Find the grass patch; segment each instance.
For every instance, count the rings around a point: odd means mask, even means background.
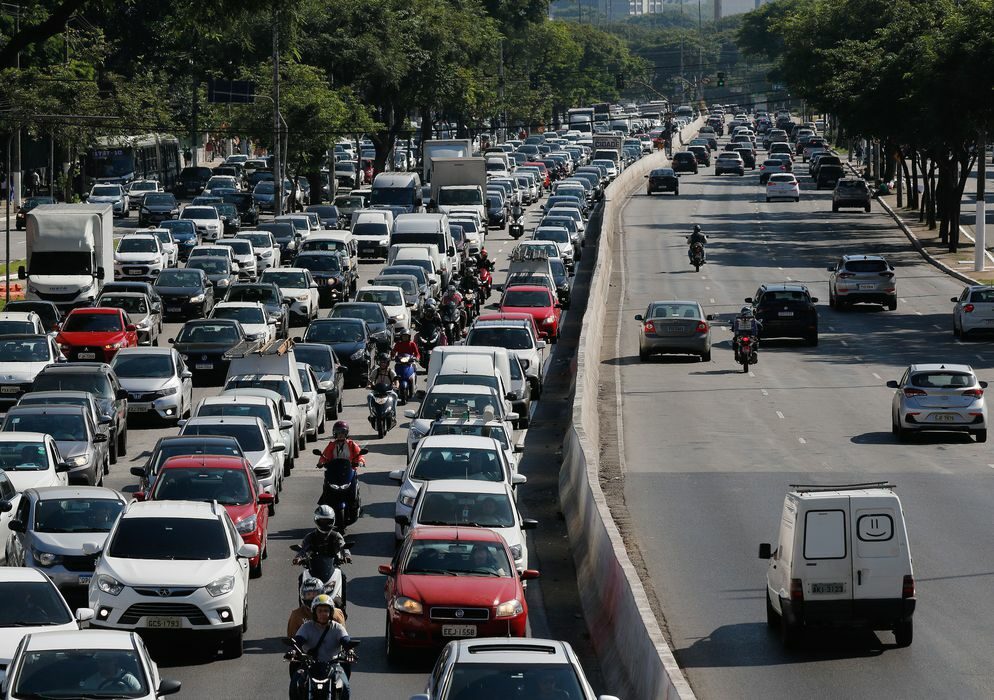
[[[18,260],[12,260],[9,266],[5,264],[0,263],[0,275],[7,275],[9,270],[11,274],[16,275],[17,270],[19,266],[25,265],[26,261],[23,259]]]

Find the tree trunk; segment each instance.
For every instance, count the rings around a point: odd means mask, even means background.
[[[938,185],[936,177],[937,162],[934,158],[929,160],[928,165],[928,174],[925,180],[925,193],[926,197],[925,208],[926,220],[929,230],[934,230],[937,225],[937,210],[936,206],[937,186]]]
[[[914,208],[920,210],[920,199],[918,189],[918,182],[919,178],[918,167],[918,155],[917,151],[912,151],[912,167],[911,171],[912,181],[912,200]]]
[[[948,205],[949,203],[948,194],[951,188],[951,181],[950,172],[952,165],[948,155],[946,154],[939,160],[938,171],[939,169],[938,185],[935,200],[938,209],[939,229],[939,236],[940,242],[944,245],[949,243],[949,230]]]

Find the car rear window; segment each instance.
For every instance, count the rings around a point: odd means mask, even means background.
[[[699,308],[695,305],[691,304],[656,304],[650,309],[649,317],[654,319],[667,318],[684,318],[701,319],[701,314]]]
[[[863,181],[845,180],[840,180],[837,185],[838,189],[842,190],[857,191],[866,191],[866,186]]]
[[[798,291],[771,291],[766,293],[762,296],[761,305],[765,306],[774,304],[787,302],[804,303],[808,301],[809,297],[806,292]]]
[[[851,260],[846,262],[845,267],[848,271],[859,273],[871,273],[888,271],[888,266],[886,262],[882,260]]]
[[[794,176],[790,174],[773,174],[770,178],[770,182],[776,182],[791,183],[795,182]]]
[[[967,373],[949,372],[929,372],[917,373],[911,376],[910,382],[912,386],[923,388],[960,388],[972,386],[975,382],[974,376]]]
[[[990,303],[994,302],[994,289],[987,289],[989,290],[973,291],[969,301],[983,303]]]

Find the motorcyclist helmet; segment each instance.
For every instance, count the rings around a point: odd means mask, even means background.
[[[411,334],[410,330],[405,327],[402,327],[397,330],[397,334],[401,339],[406,340],[410,340]]]
[[[318,607],[323,606],[327,607],[329,610],[329,618],[334,615],[335,607],[332,597],[326,594],[321,594],[316,596],[311,603],[311,609],[312,615],[316,613]]]
[[[479,254],[479,257],[485,261],[488,257],[488,253],[486,249],[482,249]]]
[[[753,310],[751,306],[743,306],[740,311],[740,316],[747,317],[753,316]]]
[[[453,295],[457,292],[457,288],[455,284],[451,282],[450,282],[447,288],[447,292],[449,295]]]
[[[693,228],[693,232],[695,233],[699,233],[701,232],[701,228],[700,225],[695,224]]]
[[[336,440],[343,440],[348,438],[349,434],[349,426],[346,421],[340,420],[335,423],[332,430],[333,438]]]
[[[317,529],[323,533],[327,534],[334,528],[336,520],[335,512],[329,505],[320,505],[315,509],[313,518]]]
[[[313,577],[309,577],[304,579],[299,589],[300,601],[302,605],[310,606],[313,600],[324,591],[324,583],[319,579]]]
[[[437,310],[438,306],[438,302],[433,297],[425,302],[425,309],[431,311]]]
[[[378,364],[383,365],[388,365],[390,360],[389,354],[385,352],[378,353],[377,360]]]

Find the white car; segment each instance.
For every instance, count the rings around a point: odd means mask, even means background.
[[[401,516],[409,518],[422,483],[439,479],[458,479],[482,482],[504,483],[513,487],[527,482],[527,477],[514,472],[507,461],[502,447],[494,438],[460,435],[429,436],[421,440],[406,469],[390,471],[389,479],[402,483],[395,505],[395,518]],[[401,525],[395,521],[395,538],[400,541],[405,535]]]
[[[355,302],[372,302],[381,303],[393,324],[395,329],[404,328],[411,330],[411,316],[410,311],[405,301],[403,291],[400,287],[375,285],[361,287],[356,293]]]
[[[47,486],[68,486],[67,474],[71,468],[63,459],[51,435],[39,433],[11,431],[13,432],[0,432],[0,465],[17,491],[22,493],[25,489]]]
[[[129,200],[129,209],[136,209],[140,207],[143,197],[149,193],[156,193],[164,191],[161,185],[157,180],[134,180],[128,185],[127,192]]]
[[[190,411],[193,404],[193,376],[179,352],[170,347],[139,347],[121,349],[115,356],[111,364],[124,390],[128,392],[128,417],[144,417],[157,419],[173,425]]]
[[[0,667],[6,670],[23,638],[28,634],[35,635],[42,632],[78,632],[82,621],[90,620],[93,616],[93,611],[87,608],[81,608],[73,612],[56,586],[47,575],[38,569],[25,567],[2,567],[0,571],[0,620]]]
[[[222,393],[232,393],[231,390],[239,390],[243,392],[255,392],[254,395],[260,395],[263,390],[276,394],[282,401],[286,412],[284,415],[294,421],[294,434],[296,438],[296,446],[295,457],[305,447],[306,439],[305,431],[306,423],[306,398],[301,396],[294,382],[287,375],[250,373],[229,376],[225,382]]]
[[[602,167],[606,169],[609,181],[612,181],[619,175],[617,166],[611,159],[596,159],[591,161],[591,165]]]
[[[234,238],[247,240],[251,243],[256,260],[256,270],[257,274],[272,267],[279,267],[281,263],[281,249],[269,231],[240,231]]]
[[[325,394],[318,391],[318,381],[313,371],[309,365],[297,362],[297,367],[302,388],[302,396],[307,399],[306,407],[306,438],[308,442],[316,442],[319,435],[325,432],[326,401]]]
[[[4,412],[24,394],[31,391],[35,377],[47,366],[63,361],[64,357],[52,337],[44,334],[38,334],[33,337],[7,337],[0,339],[0,412]]]
[[[433,422],[426,436],[443,435],[463,435],[494,438],[504,450],[505,457],[513,475],[518,472],[517,454],[523,451],[523,444],[513,443],[511,434],[506,431],[504,422],[496,420],[487,421],[483,418],[440,418]]]
[[[117,248],[114,252],[114,276],[116,280],[132,280],[153,282],[160,272],[169,266],[169,255],[163,248],[157,236],[153,234],[143,233],[135,233],[126,236],[119,241]]]
[[[238,272],[240,280],[255,280],[257,276],[257,260],[252,242],[244,240],[233,238],[228,239],[218,240],[217,245],[230,248],[235,259],[238,265]]]
[[[208,633],[218,641],[225,656],[239,658],[243,650],[243,632],[246,626],[249,559],[259,555],[259,546],[244,543],[223,506],[216,503],[168,501],[130,502],[109,534],[103,547],[97,544],[84,545],[84,551],[99,555],[88,593],[90,607],[96,612],[91,626],[108,629],[157,631],[186,630]]]
[[[203,192],[204,195],[209,195],[215,190],[228,190],[241,191],[239,180],[235,176],[221,175],[214,175],[208,181]]]
[[[285,466],[283,475],[288,475],[293,456],[292,449],[295,444],[295,437],[293,431],[293,422],[289,418],[283,419],[278,415],[279,408],[275,398],[256,395],[247,395],[240,393],[248,390],[234,390],[234,392],[202,398],[192,413],[192,417],[233,416],[253,416],[259,418],[268,428],[272,445],[284,445],[284,456],[286,460],[287,448],[290,448],[290,464]]]
[[[168,258],[167,266],[172,267],[176,266],[178,262],[178,245],[175,240],[170,229],[150,227],[142,232],[154,235],[159,239],[160,243]]]
[[[47,333],[39,315],[32,311],[9,311],[0,312],[0,335],[26,334],[35,335],[43,335]],[[0,369],[8,356],[0,353]]]
[[[982,285],[972,285],[965,288],[959,296],[950,298],[954,304],[953,313],[953,332],[955,337],[964,337],[973,332],[994,331],[994,286]]]
[[[318,287],[309,270],[302,268],[291,268],[268,269],[260,276],[259,281],[265,283],[273,283],[278,287],[285,298],[291,302],[288,308],[292,319],[298,322],[294,325],[305,325],[318,316],[319,306],[319,294]]]
[[[568,271],[572,270],[574,263],[574,257],[575,247],[571,236],[569,230],[563,227],[550,225],[546,226],[540,226],[535,229],[532,235],[532,240],[541,241],[550,241],[556,244],[564,264]]]
[[[766,186],[766,202],[770,202],[774,199],[792,199],[798,203],[800,199],[800,194],[799,183],[793,173],[775,173],[769,176]]]
[[[249,339],[267,343],[275,339],[275,323],[270,323],[265,306],[258,302],[219,302],[212,309],[209,318],[214,319],[230,319],[239,321]]]
[[[111,204],[114,216],[126,217],[129,215],[130,205],[128,194],[124,190],[120,184],[97,183],[92,187],[90,192],[86,197],[87,204]]]
[[[192,220],[196,226],[202,241],[214,241],[221,237],[223,232],[223,223],[216,208],[212,206],[192,205],[184,208],[180,216],[181,219],[185,219]]]
[[[428,433],[432,423],[437,417],[483,418],[488,421],[499,420],[505,424],[505,429],[509,435],[514,434],[510,422],[519,419],[516,413],[504,413],[506,399],[497,395],[496,391],[491,387],[479,385],[460,385],[451,384],[435,386],[429,389],[417,410],[409,409],[404,411],[404,416],[411,419],[407,442],[407,457],[411,458],[419,441]]]

